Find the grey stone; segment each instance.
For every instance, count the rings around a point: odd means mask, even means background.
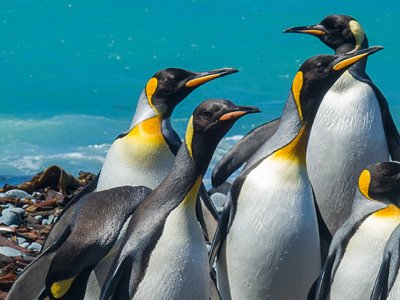
[[[34,217],[37,221],[41,222],[43,219],[44,218],[40,215],[38,215]]]
[[[21,190],[15,189],[14,189],[6,192],[5,194],[10,197],[21,198],[19,199],[26,198],[31,198],[31,196],[26,192]]]
[[[5,215],[4,215],[0,217],[0,223],[1,223],[8,226],[15,225],[20,225],[20,220],[18,216],[14,213],[10,213]]]
[[[6,256],[12,257],[19,256],[24,256],[24,254],[20,251],[16,249],[9,247],[4,246],[0,247],[0,253]]]
[[[28,250],[39,251],[41,250],[42,246],[42,245],[36,242],[33,242],[28,248]]]
[[[48,224],[52,224],[53,220],[54,222],[55,220],[54,221],[55,217],[54,215],[50,215],[48,219]]]
[[[22,237],[17,237],[17,241],[18,245],[20,245],[25,242],[26,242],[26,239]]]
[[[227,196],[221,193],[213,193],[215,194],[211,195],[211,199],[214,204],[216,207],[217,208],[222,208],[224,205]]]
[[[25,210],[22,208],[16,207],[12,207],[14,208],[9,208],[10,211],[19,215],[22,216],[25,214]]]
[[[25,242],[19,245],[24,248],[27,248],[31,245],[27,242]]]
[[[49,225],[48,219],[43,219],[42,221],[42,225]]]

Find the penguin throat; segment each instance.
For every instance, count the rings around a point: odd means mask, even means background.
[[[290,160],[305,166],[306,162],[306,152],[308,133],[307,127],[303,125],[300,129],[298,133],[291,142],[286,145],[278,150],[273,154],[273,159],[279,159]]]
[[[194,184],[188,193],[185,197],[182,202],[183,205],[192,206],[194,207],[197,199],[197,194],[198,196],[200,186],[202,182],[202,176],[198,176]]]
[[[154,116],[154,117],[147,119],[142,122],[138,124],[133,128],[131,130],[128,134],[128,138],[133,140],[138,141],[144,145],[146,144],[153,145],[157,145],[165,143],[164,138],[162,134],[162,117],[159,115]]]

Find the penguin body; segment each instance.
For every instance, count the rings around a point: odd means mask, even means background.
[[[320,270],[320,260],[318,231],[312,191],[307,179],[305,165],[300,165],[290,160],[277,159],[272,155],[260,163],[253,171],[248,174],[241,188],[241,195],[252,195],[252,197],[239,197],[237,204],[237,213],[225,243],[225,249],[221,250],[225,257],[220,257],[217,264],[218,274],[218,280],[221,284],[222,299],[257,299],[261,298],[282,299],[293,299],[305,294]],[[247,288],[237,289],[233,286],[229,287],[229,281],[232,285],[238,282]],[[229,264],[229,268],[223,273],[224,264]],[[223,291],[229,291],[232,293],[229,298]],[[291,284],[289,289],[284,287],[289,281]],[[247,255],[248,251],[252,252],[251,256]],[[289,222],[281,222],[288,218]]]
[[[307,166],[311,182],[313,186],[317,202],[324,220],[332,235],[350,215],[353,200],[356,192],[358,174],[370,164],[388,160],[389,156],[396,160],[400,158],[400,137],[389,111],[388,104],[385,98],[366,73],[366,60],[359,62],[350,68],[332,87],[323,100],[317,115],[311,132],[307,154]],[[287,29],[283,32],[311,34],[317,37],[338,54],[350,53],[359,49],[368,48],[368,41],[364,31],[359,23],[353,17],[341,15],[329,15],[318,24],[310,26],[302,26]]]
[[[210,295],[210,271],[208,267],[207,248],[195,215],[195,204],[203,176],[218,142],[233,124],[236,119],[245,114],[259,111],[251,107],[238,107],[227,101],[218,101],[213,100],[203,103],[196,109],[189,123],[184,143],[181,147],[171,171],[165,179],[133,214],[128,226],[123,244],[119,251],[109,274],[106,280],[107,284],[102,290],[101,299],[142,299],[155,298],[178,299],[208,299]]]
[[[334,235],[327,260],[319,280],[316,299],[370,299],[380,266],[385,245],[400,222],[400,210],[397,205],[389,201],[389,193],[397,188],[390,182],[385,182],[380,178],[392,177],[394,171],[399,175],[400,168],[393,163],[388,162],[372,165],[362,172],[359,181],[359,191],[356,195],[354,208],[350,217]],[[377,189],[381,189],[380,195],[376,194]]]
[[[325,96],[319,108],[311,131],[307,153],[307,167],[319,207],[326,224],[332,233],[347,219],[350,214],[356,187],[359,173],[367,166],[374,163],[388,160],[389,152],[378,101],[373,91],[369,85],[354,78],[348,70],[342,75]]]
[[[213,244],[210,260],[211,265],[218,254],[217,265],[218,283],[222,297],[228,299],[257,299],[261,298],[282,299],[305,299],[309,290],[320,270],[320,245],[317,219],[311,186],[306,172],[306,148],[308,134],[320,102],[327,91],[339,76],[354,62],[376,51],[371,49],[344,56],[320,56],[309,59],[300,68],[293,81],[292,88],[286,103],[279,126],[276,132],[256,153],[245,169],[233,183]]]

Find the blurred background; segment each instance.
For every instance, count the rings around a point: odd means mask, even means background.
[[[178,67],[196,71],[204,71],[224,67],[235,67],[241,72],[203,85],[178,106],[173,116],[173,126],[182,137],[191,113],[199,102],[208,98],[226,98],[243,105],[258,105],[263,113],[249,116],[238,122],[221,144],[213,160],[212,165],[241,137],[256,126],[280,115],[294,76],[300,64],[308,57],[332,51],[312,36],[281,33],[287,27],[316,24],[327,15],[335,13],[352,15],[360,22],[368,36],[370,45],[382,45],[386,49],[369,59],[368,73],[386,96],[396,123],[400,124],[399,68],[400,14],[398,1],[294,1],[218,1],[204,0],[182,1],[105,1],[83,0],[77,1],[1,1],[0,9],[0,184],[19,182],[55,163],[75,175],[81,170],[97,173],[109,147],[116,136],[128,128],[134,113],[137,100],[146,82],[156,71],[169,67]]]

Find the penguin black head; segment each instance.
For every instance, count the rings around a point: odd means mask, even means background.
[[[201,85],[212,80],[226,75],[238,72],[238,70],[231,68],[226,68],[205,72],[194,72],[177,68],[168,68],[155,73],[146,85],[145,90],[148,102],[155,112],[165,117],[170,116],[176,105],[179,103],[194,90]]]
[[[213,99],[202,102],[194,111],[188,125],[185,138],[185,143],[190,155],[202,172],[205,172],[211,158],[218,144],[223,137],[230,129],[237,120],[243,116],[252,113],[260,112],[259,108],[252,106],[238,106],[229,100]]]
[[[382,47],[376,46],[342,55],[321,55],[313,57],[307,60],[302,64],[293,81],[292,88],[292,94],[297,106],[300,119],[306,124],[311,125],[320,104],[325,94],[338,78],[349,68],[354,64],[364,58],[382,49]]]
[[[378,163],[371,165],[364,169],[360,175],[359,180],[359,190],[366,198],[381,201],[394,203],[395,205],[399,206],[400,202],[400,163],[392,161],[388,162],[384,162]]]
[[[345,15],[330,15],[326,17],[318,24],[307,26],[293,27],[284,30],[284,33],[301,33],[313,35],[318,38],[329,47],[333,49],[338,54],[346,53],[350,51],[366,48],[368,47],[368,43],[367,38],[363,29],[359,23],[353,17]]]

